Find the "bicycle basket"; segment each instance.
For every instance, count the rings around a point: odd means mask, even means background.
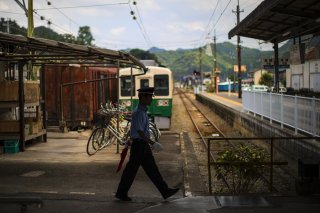
[[[111,113],[107,113],[99,111],[99,112],[94,113],[93,119],[96,126],[100,126],[104,127],[108,126],[108,125],[110,122],[113,116],[113,114]]]

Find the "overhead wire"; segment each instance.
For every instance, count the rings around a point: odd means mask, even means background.
[[[209,30],[207,28],[202,35],[200,40],[199,41],[199,46],[203,46],[205,42],[204,39],[206,38],[203,38],[204,34],[205,34],[207,33],[208,35],[212,33],[212,32],[215,28],[216,26],[219,22],[222,16],[230,4],[231,2],[231,0],[229,0],[229,1],[221,13],[217,20]],[[210,27],[209,26],[210,21],[211,23],[211,17],[213,17],[213,16],[215,12],[219,2],[218,0],[218,3],[217,3],[215,8],[210,18],[208,24],[206,28]]]
[[[73,34],[67,30],[62,28],[58,25],[54,23],[50,20],[46,19],[41,19],[42,16],[36,13],[34,13],[40,17],[34,17],[42,21],[44,20],[47,21],[48,25],[54,25],[57,29],[61,29],[59,31],[63,33]]]
[[[206,30],[208,28],[211,22],[213,17],[214,17],[216,10],[220,1],[221,0],[218,0],[217,4],[216,4],[214,9],[211,15],[207,24],[205,28]],[[201,41],[205,35],[206,34],[210,34],[206,32],[208,31],[205,30],[202,35],[201,34],[200,41]]]
[[[16,14],[21,15],[25,15],[25,13],[21,13],[8,11],[0,11],[2,13]]]
[[[137,13],[139,21],[136,20],[138,19],[134,19],[136,22],[144,38],[147,45],[147,46],[151,47],[153,46],[151,41],[146,31],[141,18],[138,7],[137,6],[137,4],[135,4],[136,9],[137,9]],[[132,7],[131,6],[131,0],[129,0],[129,6],[131,11],[134,11]]]
[[[71,18],[64,13],[58,8],[56,7],[50,2],[51,6],[55,9],[65,17],[68,19],[69,19],[69,21],[73,22],[75,25],[80,26],[80,25]],[[44,0],[48,3],[50,1],[46,0]]]
[[[115,3],[99,4],[89,5],[75,6],[59,7],[55,9],[72,9],[81,8],[96,7],[112,6],[117,5],[124,5],[129,3],[127,2],[118,2],[120,3]],[[51,10],[55,8],[37,8],[39,9],[35,9],[38,10]]]
[[[226,6],[220,15],[218,19],[214,25],[213,26],[211,30],[209,31],[212,32],[218,23],[223,14],[226,10],[230,4],[231,0],[229,0],[228,4]]]

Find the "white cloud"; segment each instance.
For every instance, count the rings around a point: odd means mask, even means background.
[[[124,30],[125,32],[125,27],[117,27],[110,30],[110,31],[112,35],[117,36],[123,34]]]
[[[203,32],[204,28],[203,23],[195,21],[193,22],[175,22],[167,24],[166,27],[168,31],[169,32],[173,34],[180,33],[186,33],[198,31],[199,32]]]
[[[144,10],[147,11],[158,11],[162,9],[162,8],[156,0],[147,0],[143,1],[136,1],[137,3],[137,5],[139,9],[143,7]]]
[[[0,2],[0,6],[1,10],[6,11],[7,9],[8,11],[10,7],[9,6],[7,3],[8,2],[2,2],[4,1]]]
[[[82,18],[89,17],[94,17],[98,18],[99,17],[110,17],[114,16],[114,14],[112,10],[105,8],[79,8],[81,9],[77,9],[75,12],[80,15],[84,17]]]

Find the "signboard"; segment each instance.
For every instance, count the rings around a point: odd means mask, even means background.
[[[246,70],[246,65],[241,65],[241,72],[245,72]],[[234,65],[234,72],[238,72],[238,65]]]

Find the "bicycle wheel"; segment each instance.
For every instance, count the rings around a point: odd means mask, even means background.
[[[154,129],[153,128],[149,128],[150,139],[155,142],[159,142],[158,141],[157,135]]]
[[[100,127],[95,129],[94,129],[88,140],[87,147],[87,154],[90,156],[95,154],[99,149],[104,138],[104,129]]]
[[[106,147],[107,146],[112,144],[114,136],[113,135],[109,129],[105,129],[104,131],[104,135],[103,139],[99,145],[100,145],[99,147],[99,151],[100,150]]]
[[[154,123],[150,122],[149,123],[149,129],[152,129],[153,131],[153,135],[154,133],[155,137],[157,140],[158,141],[161,135],[161,132],[160,131]]]

